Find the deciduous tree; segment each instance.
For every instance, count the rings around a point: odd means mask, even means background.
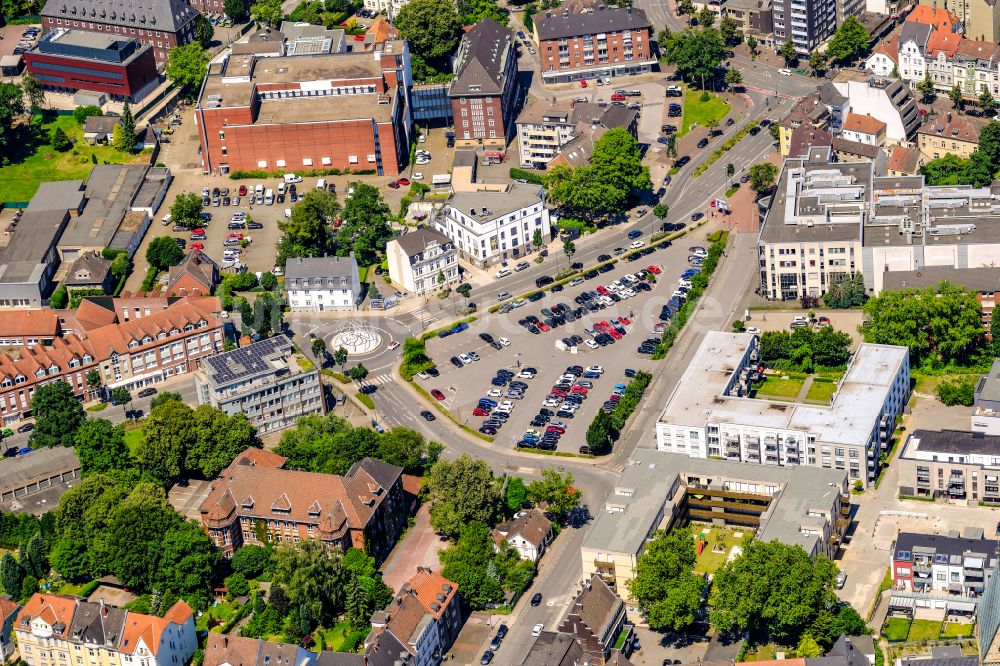
[[[541,472],[541,479],[532,481],[527,487],[529,498],[535,502],[545,502],[548,506],[548,510],[559,516],[564,516],[580,505],[581,493],[573,484],[574,479],[572,474],[568,472],[563,474],[552,468],[543,468]]]
[[[770,162],[761,162],[750,167],[748,173],[751,188],[759,195],[771,190],[775,184],[778,174],[778,170],[777,166]]]
[[[798,57],[795,45],[790,35],[781,47],[778,54],[785,60],[786,66],[790,66],[797,61]]]
[[[404,5],[395,19],[394,25],[401,35],[409,44],[414,53],[429,61],[435,61],[446,57],[454,52],[460,38],[462,25],[456,6],[451,0],[414,0]]]
[[[431,524],[437,531],[454,538],[460,533],[462,526],[472,521],[478,521],[491,525],[501,511],[500,485],[485,461],[472,458],[466,454],[454,461],[440,460],[432,467],[426,483],[431,505],[430,512]]]
[[[333,245],[337,256],[348,256],[352,251],[359,263],[369,265],[376,262],[393,234],[389,220],[391,213],[379,190],[373,186],[365,183],[354,183],[354,192],[345,202],[343,213],[343,222],[335,234]]]
[[[75,450],[80,460],[82,470],[84,474],[129,468],[134,464],[124,441],[124,431],[122,425],[115,425],[106,419],[88,419],[81,424],[74,437]]]
[[[725,58],[725,44],[719,32],[711,27],[696,29],[687,29],[682,32],[672,34],[666,43],[659,46],[668,64],[676,65],[677,71],[687,82],[697,82],[704,91],[706,79],[713,79],[719,66]]]
[[[924,103],[928,103],[932,101],[936,95],[936,89],[928,71],[925,75],[924,79],[916,84],[917,91],[921,94],[922,100]]]
[[[193,229],[199,226],[202,222],[201,216],[202,208],[202,199],[198,194],[190,192],[184,192],[177,195],[170,208],[170,212],[174,224],[186,226],[189,229]],[[175,50],[171,48],[171,53]]]
[[[341,208],[335,194],[326,190],[311,190],[292,209],[291,219],[278,223],[283,233],[277,244],[277,260],[280,265],[284,265],[288,258],[327,256],[333,248],[333,235],[331,223]]]
[[[263,24],[275,29],[284,18],[284,14],[281,0],[258,0],[251,5],[250,12],[251,18],[259,24]]]
[[[57,445],[72,446],[76,432],[85,419],[85,413],[69,384],[63,381],[54,381],[37,387],[31,398],[31,407],[36,422],[28,443],[34,448],[49,447]]]
[[[181,87],[186,98],[193,98],[200,89],[207,72],[208,58],[207,53],[199,41],[193,41],[182,46],[174,46],[169,50],[166,71],[167,76]],[[273,0],[263,0],[269,3]],[[280,9],[280,0],[277,1]]]
[[[841,63],[845,63],[865,53],[869,47],[870,39],[868,32],[858,18],[852,15],[845,19],[837,29],[830,41],[827,48],[826,55],[834,61]]]
[[[627,583],[630,593],[636,600],[645,619],[654,630],[681,631],[694,622],[696,612],[700,606],[704,580],[693,572],[695,553],[690,533],[687,529],[676,529],[669,533],[657,532],[647,543],[643,553],[638,560],[634,579]]]
[[[152,240],[147,248],[146,255],[146,259],[149,264],[160,270],[165,270],[180,263],[184,257],[184,253],[176,243],[173,238],[166,236],[162,236]]]

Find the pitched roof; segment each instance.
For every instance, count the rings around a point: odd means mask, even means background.
[[[937,136],[954,141],[960,141],[970,143],[978,143],[980,131],[985,126],[991,122],[987,119],[949,112],[937,116],[930,121],[921,125],[918,131],[918,135],[931,136]]]
[[[497,95],[502,93],[505,87],[506,65],[508,58],[516,58],[512,33],[506,28],[489,19],[483,19],[469,30],[463,37],[455,70],[455,76],[449,88],[449,96],[482,95]]]
[[[440,620],[449,605],[455,598],[458,592],[458,585],[439,574],[425,567],[420,567],[413,578],[405,582],[400,594],[411,592],[428,613]]]
[[[792,133],[790,140],[789,158],[805,157],[810,147],[817,146],[833,146],[833,138],[831,133],[825,130],[815,128],[810,125],[804,124],[795,128]]]
[[[76,259],[70,267],[64,283],[68,285],[102,283],[110,270],[111,263],[102,257],[96,252],[85,252]]]
[[[123,628],[128,614],[126,610],[108,605],[77,600],[76,608],[71,624],[69,636],[70,640],[81,643],[113,646],[117,647],[123,633]]]
[[[409,646],[415,645],[418,637],[414,635],[427,613],[420,601],[415,596],[404,595],[397,598],[386,611],[389,615],[389,619],[384,631],[392,633],[401,644]]]
[[[537,548],[543,545],[552,528],[552,524],[539,509],[534,508],[509,521],[497,526],[494,531],[500,538],[509,540],[514,537],[519,536]]]
[[[251,447],[238,454],[223,473],[224,474],[228,472],[236,466],[256,466],[270,468],[281,468],[288,459],[273,452],[265,449]]]
[[[933,26],[921,23],[904,23],[900,29],[898,44],[904,45],[911,41],[915,43],[920,50],[925,49],[934,30]]]
[[[995,43],[984,41],[969,39],[961,39],[958,44],[957,55],[965,58],[974,59],[982,59],[987,60],[996,59],[998,54],[998,45]]]
[[[937,57],[940,53],[944,53],[949,58],[954,57],[958,49],[960,43],[963,37],[957,34],[940,30],[935,30],[928,41],[926,49],[928,55],[932,57]]]
[[[910,174],[915,174],[918,167],[920,155],[919,150],[899,145],[892,147],[887,165],[888,171],[895,171]]]
[[[404,645],[390,632],[383,631],[377,635],[374,642],[366,651],[367,666],[397,666],[401,661],[401,657],[406,657],[410,655],[408,648]]]
[[[604,635],[611,624],[620,613],[624,603],[618,596],[604,581],[601,576],[593,575],[589,584],[578,596],[573,610],[579,614],[580,620],[588,626],[596,636],[600,637]]]
[[[946,9],[922,4],[917,4],[906,18],[904,22],[913,23],[918,23],[930,25],[939,30],[944,30],[952,32],[958,29],[961,24],[959,20],[956,16]]]
[[[4,338],[17,337],[30,337],[49,338],[59,334],[60,326],[59,316],[54,310],[45,310],[14,310],[4,311],[3,316],[0,320],[0,337]]]
[[[369,27],[366,32],[365,37],[366,45],[370,41],[372,44],[391,40],[398,38],[398,34],[386,18],[379,16]]]
[[[154,655],[158,653],[162,636],[169,624],[184,624],[193,614],[192,609],[182,600],[178,600],[167,612],[162,618],[154,616],[135,613],[128,613],[126,618],[119,651],[125,654],[132,654],[141,641]]]
[[[428,227],[414,230],[396,238],[392,242],[396,242],[405,255],[409,257],[422,253],[431,242],[435,242],[440,246],[453,245],[452,240],[443,234],[435,230]]]
[[[591,9],[578,13],[572,13],[558,9],[541,11],[532,16],[538,41],[592,34],[622,31],[627,29],[632,30],[647,30],[652,28],[644,10],[636,8],[605,7],[601,9],[599,4],[597,11]]]
[[[900,37],[899,32],[895,31],[877,44],[874,49],[874,53],[882,54],[892,61],[894,64],[898,65],[898,56]]]
[[[6,621],[10,616],[18,611],[21,607],[18,603],[6,598],[0,597],[0,626],[4,625]]]
[[[847,116],[843,124],[844,131],[852,131],[872,135],[876,135],[886,130],[887,124],[869,115],[863,115],[850,112]]]
[[[183,331],[186,326],[197,326],[199,322],[204,321],[210,326],[221,323],[216,313],[221,310],[219,299],[214,297],[186,297],[179,300],[171,301],[153,298],[127,299],[112,299],[115,309],[132,306],[131,300],[135,301],[134,307],[150,307],[150,314],[107,325],[87,331],[87,338],[95,351],[101,357],[112,352],[124,353],[141,351],[146,345],[162,344],[156,337],[161,333],[169,333],[173,330]],[[140,342],[138,347],[130,348],[128,343],[133,340]],[[162,304],[162,309],[155,310],[158,302]],[[151,338],[150,342],[142,343],[146,337]]]
[[[240,636],[209,633],[206,640],[203,666],[220,666],[225,663],[234,666],[291,666],[299,666],[296,662],[300,650],[296,645],[250,638]]]
[[[120,118],[116,116],[90,116],[86,118],[83,129],[85,134],[111,134],[116,126],[119,124]]]
[[[219,277],[219,269],[217,264],[206,254],[198,250],[191,250],[178,265],[171,268],[164,292],[168,295],[210,295]],[[186,286],[177,284],[184,278],[191,279],[201,286],[200,290],[191,290]]]
[[[19,614],[15,628],[19,630],[30,631],[31,622],[37,618],[42,620],[52,628],[53,636],[60,638],[66,638],[69,633],[69,629],[76,606],[76,598],[68,595],[58,595],[35,593],[29,600]]]
[[[127,4],[113,0],[48,0],[41,12],[42,16],[56,19],[83,20],[127,27],[177,32],[199,13],[184,0],[133,0]]]

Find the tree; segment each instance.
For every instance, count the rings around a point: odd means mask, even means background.
[[[925,178],[927,185],[957,185],[966,166],[967,161],[952,153],[947,153],[941,157],[932,160],[920,167],[920,172]]]
[[[260,283],[260,287],[268,291],[273,291],[278,286],[278,282],[273,272],[268,271],[262,273],[259,281]]]
[[[611,415],[603,410],[599,410],[589,426],[586,433],[586,442],[592,454],[599,455],[603,455],[610,452],[613,442],[617,439],[618,433],[613,427]]]
[[[804,634],[798,644],[796,650],[796,656],[799,658],[817,658],[821,656],[823,651],[814,638],[809,634]]]
[[[916,84],[916,89],[921,95],[922,101],[925,103],[929,103],[933,101],[936,94],[934,83],[931,78],[928,71],[925,75],[924,79]]]
[[[964,164],[959,176],[959,183],[972,185],[974,187],[982,187],[987,186],[992,182],[994,175],[997,170],[997,165],[990,161],[990,157],[985,153],[976,150]]]
[[[174,591],[188,599],[197,607],[208,606],[210,585],[219,561],[219,553],[208,536],[199,525],[191,521],[181,521],[176,513],[172,515],[176,516],[172,526],[162,537],[156,562],[157,569],[152,583],[162,589]],[[170,608],[164,598],[164,610]]]
[[[292,609],[306,607],[310,620],[321,623],[332,620],[343,605],[347,573],[339,564],[340,555],[328,553],[322,543],[314,539],[307,539],[297,544],[280,544],[275,550],[275,568],[273,580],[285,586]]]
[[[697,20],[700,27],[709,28],[713,26],[715,19],[715,12],[706,5],[697,13]]]
[[[334,352],[334,360],[336,364],[343,368],[348,358],[348,352],[346,348],[341,346],[336,350]]]
[[[572,473],[561,474],[553,468],[543,468],[541,472],[542,480],[533,480],[527,487],[529,498],[536,503],[545,502],[548,506],[548,510],[559,516],[564,516],[580,504],[581,493],[573,484],[574,479]]]
[[[24,111],[22,90],[17,84],[0,82],[0,165],[6,165],[9,161],[12,154],[9,144],[13,136],[14,118],[21,115]]]
[[[655,533],[638,560],[634,578],[627,583],[628,589],[637,602],[640,610],[652,629],[656,630],[681,631],[694,622],[696,612],[700,606],[704,580],[694,573],[695,552],[690,533],[685,529],[675,529],[668,534],[661,531]]]
[[[75,433],[74,444],[84,474],[124,469],[132,466],[131,458],[124,440],[124,428],[120,425],[115,425],[106,419],[86,419]]]
[[[811,52],[809,59],[809,66],[813,73],[813,75],[819,77],[826,70],[827,64],[827,56],[817,49]]]
[[[343,220],[334,237],[333,244],[336,255],[346,257],[353,251],[359,263],[370,265],[377,262],[387,243],[394,235],[389,220],[391,213],[378,188],[367,183],[353,183],[354,192],[344,205]]]
[[[487,524],[492,524],[500,510],[501,500],[499,485],[487,463],[464,454],[454,461],[440,460],[431,468],[426,484],[431,505],[430,512],[431,523],[435,530],[451,537],[458,536],[462,526],[472,521],[480,521]]]
[[[684,15],[691,16],[695,14],[695,8],[692,0],[680,0],[677,11],[680,15]]]
[[[111,263],[110,270],[113,276],[119,280],[125,276],[131,267],[131,262],[127,253],[121,253],[114,258]]]
[[[103,383],[103,380],[100,371],[95,368],[88,371],[85,376],[85,380],[88,386],[94,393],[98,390]]]
[[[37,578],[29,574],[24,577],[19,595],[23,598],[31,597],[38,589],[38,582]]]
[[[752,33],[747,38],[746,43],[750,54],[751,60],[755,60],[758,53],[757,52],[758,41]]]
[[[253,20],[259,24],[264,24],[272,28],[276,28],[284,18],[281,0],[257,0],[250,6],[250,15]]]
[[[899,79],[900,78],[899,69],[898,71],[898,66],[894,61],[893,66],[893,68],[890,73],[890,77],[895,79]]]
[[[111,394],[112,401],[115,403],[127,406],[132,400],[131,394],[128,388],[123,386],[112,389]]]
[[[567,259],[568,264],[571,261],[572,257],[576,250],[575,245],[570,238],[566,238],[563,242],[563,251]]]
[[[772,189],[776,181],[778,174],[778,170],[777,166],[769,162],[761,162],[750,167],[748,173],[750,180],[750,187],[759,195],[760,195]]]
[[[273,567],[272,552],[265,547],[247,543],[235,552],[231,561],[231,566],[234,572],[242,574],[248,579],[256,579]]]
[[[709,26],[696,30],[690,28],[682,32],[672,34],[666,43],[659,46],[668,64],[676,65],[678,73],[688,82],[699,81],[701,88],[705,89],[705,79],[713,79],[720,64],[725,58],[726,51],[723,39],[719,32]]]
[[[739,88],[743,83],[743,78],[740,70],[733,68],[727,70],[724,78],[724,82],[726,86],[733,90]]]
[[[503,595],[503,588],[499,573],[496,569],[493,544],[488,525],[482,521],[474,520],[460,526],[460,535],[456,541],[455,545],[440,552],[439,557],[443,566],[441,572],[443,576],[455,582],[462,591],[462,598],[474,609],[483,608],[500,600]]]
[[[194,33],[196,38],[203,48],[206,49],[211,45],[214,34],[214,28],[210,21],[202,14],[196,14],[194,22]]]
[[[87,118],[93,116],[100,116],[104,114],[100,106],[93,105],[84,106],[78,107],[74,110],[73,115],[78,125],[83,126],[85,123]]]
[[[527,488],[524,482],[520,477],[511,476],[506,479],[505,501],[506,507],[506,515],[512,515],[521,510],[528,498]]]
[[[325,340],[320,337],[312,339],[311,350],[314,357],[321,359],[325,357],[327,352],[327,348]]]
[[[240,22],[246,17],[247,11],[245,0],[224,0],[223,5],[223,10],[225,14],[235,22]]]
[[[349,369],[346,374],[352,379],[357,382],[362,383],[368,374],[367,368],[363,364],[359,363],[357,365]]]
[[[202,198],[196,193],[183,192],[177,195],[170,208],[170,212],[174,224],[182,225],[190,229],[197,228],[202,222],[201,216],[202,208]],[[176,47],[170,50],[172,54],[176,49]]]
[[[669,206],[663,203],[658,203],[653,209],[653,215],[662,222],[664,220],[665,220],[669,213]]]
[[[38,579],[46,578],[49,574],[50,568],[47,553],[47,546],[41,532],[35,532],[20,551],[19,556],[20,563],[26,572]]]
[[[729,45],[740,43],[741,35],[738,23],[726,12],[720,20],[719,31],[725,43]]]
[[[190,425],[194,411],[182,402],[171,400],[151,410],[144,426],[144,436],[136,450],[136,456],[142,468],[164,483],[172,482],[181,476],[184,466],[184,460],[186,453],[193,443],[196,436]]]
[[[532,244],[537,252],[544,244],[542,233],[540,229],[535,229],[532,239]]]
[[[21,87],[24,95],[28,100],[29,110],[32,115],[38,113],[45,101],[45,93],[38,79],[30,72],[27,72],[22,76]]]
[[[868,32],[858,18],[854,15],[847,17],[836,30],[827,47],[826,55],[835,62],[846,63],[863,54],[869,49],[870,37]]]
[[[69,384],[64,381],[55,381],[39,386],[34,392],[31,398],[31,406],[35,421],[35,428],[32,432],[29,442],[32,448],[50,447],[55,445],[72,446],[76,432],[85,419],[85,413]]]
[[[975,381],[968,379],[952,380],[948,379],[939,383],[936,388],[936,394],[938,398],[944,405],[949,406],[961,405],[966,406],[972,406],[975,398]]]
[[[146,255],[147,262],[159,270],[165,270],[180,263],[184,257],[184,253],[177,244],[172,237],[162,236],[152,240],[147,248]]]
[[[249,583],[243,574],[237,572],[225,578],[224,583],[228,593],[234,596],[243,596],[249,593],[250,589]]]
[[[786,66],[790,66],[797,61],[798,57],[795,45],[791,37],[788,38],[781,47],[778,54],[785,60]]]
[[[261,446],[256,429],[242,412],[230,415],[208,405],[199,405],[193,412],[189,427],[193,431],[193,435],[185,452],[184,467],[188,472],[197,472],[205,478],[213,478],[223,469],[228,466],[237,455],[248,448]]]
[[[62,309],[66,307],[68,300],[68,288],[63,284],[52,292],[49,298],[49,304],[52,309]]]
[[[115,128],[116,132],[113,136],[113,147],[121,152],[133,152],[136,143],[135,122],[129,103],[126,101],[124,104],[122,115],[118,124]]]
[[[415,54],[427,61],[436,61],[447,57],[453,52],[460,38],[462,25],[455,4],[449,0],[414,0],[404,5],[393,22],[401,37],[407,41]]]
[[[161,405],[171,401],[176,401],[183,402],[183,398],[179,393],[168,391],[164,391],[159,393],[156,397],[154,397],[150,404],[150,410],[155,409]]]
[[[10,552],[6,552],[0,559],[0,585],[6,593],[15,598],[20,597],[21,586],[24,575],[24,571],[20,565]]]
[[[993,164],[1000,164],[1000,123],[994,121],[989,123],[982,127],[979,134],[979,141],[977,151],[986,154]]]
[[[60,152],[64,152],[72,148],[73,144],[61,127],[56,126],[50,133],[50,142],[54,150]]]
[[[193,41],[185,45],[172,47],[169,51],[166,72],[167,76],[182,88],[186,97],[191,98],[195,96],[200,89],[203,80],[207,72],[208,56],[200,42]],[[271,0],[264,0],[271,3]]]
[[[961,88],[957,83],[952,88],[949,93],[949,97],[953,104],[953,108],[956,110],[961,111],[964,104],[964,100]]]
[[[989,331],[992,345],[992,353],[994,357],[1000,357],[1000,316],[995,320],[991,317],[990,327]]]

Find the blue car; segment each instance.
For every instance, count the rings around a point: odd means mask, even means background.
[[[532,443],[537,443],[540,439],[538,436],[530,433],[526,433],[522,439],[527,442]]]
[[[582,376],[583,378],[588,379],[596,379],[600,378],[601,374],[594,372],[585,372]]]
[[[463,322],[456,325],[452,330],[454,333],[458,333],[466,330],[469,328],[468,324]]]
[[[614,388],[619,389],[623,391],[626,389],[626,385],[622,383],[617,383]]]
[[[492,409],[496,407],[498,403],[495,401],[487,398],[483,398],[478,402],[479,406],[486,407]]]
[[[633,230],[628,233],[628,238],[631,240],[638,238],[642,235],[642,232],[638,230]]]
[[[439,338],[444,338],[449,336],[452,335],[453,331],[452,329],[446,329],[439,332],[438,335]]]
[[[700,273],[699,269],[692,268],[687,270],[682,273],[681,277],[685,279],[692,277]]]

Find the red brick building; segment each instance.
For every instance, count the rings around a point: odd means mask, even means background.
[[[82,90],[106,93],[114,99],[137,101],[157,86],[159,81],[153,48],[134,38],[105,33],[61,28],[48,33],[30,50],[23,55],[27,70],[35,76],[43,87],[72,94]]]
[[[599,77],[611,77],[649,72],[657,62],[651,48],[652,27],[643,9],[611,7],[600,4],[575,13],[567,9],[553,9],[534,14],[533,21],[544,83],[566,82]]]
[[[492,145],[502,151],[513,137],[519,86],[516,51],[512,33],[506,28],[489,19],[485,19],[470,29],[462,39],[456,60],[456,74],[449,88],[457,145]]]
[[[194,39],[194,20],[199,12],[183,0],[71,0],[48,0],[41,13],[42,29],[46,32],[62,28],[110,34],[134,38],[152,47],[155,59],[161,67],[166,63],[168,50],[174,46],[186,44]]]
[[[361,52],[274,57],[234,56],[210,66],[196,108],[204,172],[225,173],[234,170],[264,170],[278,173],[318,169],[373,170],[379,175],[397,175],[408,158],[407,119],[408,52],[404,41],[389,41],[378,46],[374,52]]]

